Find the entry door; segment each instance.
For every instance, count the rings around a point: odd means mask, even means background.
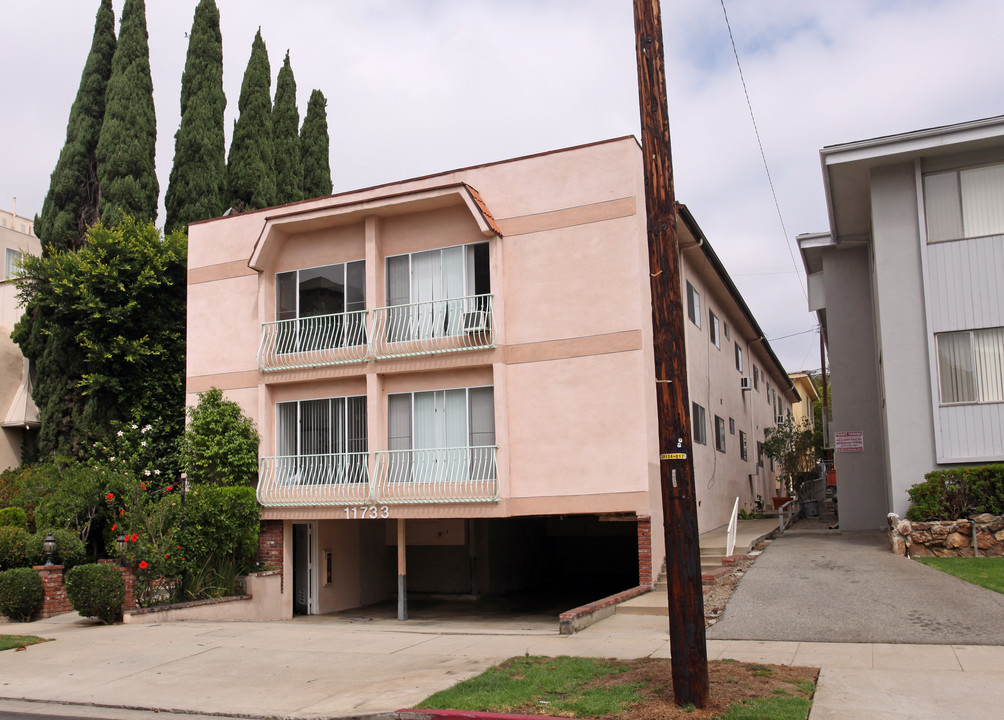
[[[293,523],[293,608],[294,614],[316,614],[316,607],[317,579],[316,574],[316,529],[312,523]]]

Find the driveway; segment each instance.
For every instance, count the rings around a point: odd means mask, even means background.
[[[709,639],[961,645],[1004,645],[1004,595],[968,583],[908,559],[891,554],[885,532],[801,532],[795,529],[774,540],[753,564],[737,588],[720,620],[706,632]]]

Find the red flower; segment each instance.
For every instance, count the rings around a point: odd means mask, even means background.
[[[170,558],[170,553],[166,553],[168,554],[165,554],[165,558]]]
[[[167,492],[169,492],[173,490],[173,486],[170,485],[165,488]]]
[[[131,539],[132,542],[137,542],[138,540],[138,535],[136,534],[132,534]]]
[[[106,500],[110,500],[108,501],[114,500],[114,494],[110,492],[106,494]]]
[[[125,510],[120,508],[119,515],[123,515],[125,512]]]
[[[117,523],[116,523],[111,527],[112,531],[115,531],[117,528]]]
[[[178,545],[177,548],[178,550],[182,549],[180,545]]]
[[[148,568],[148,564],[145,560],[141,560],[138,566],[141,569],[146,569]]]
[[[141,489],[145,490],[147,489],[145,485],[141,483]]]

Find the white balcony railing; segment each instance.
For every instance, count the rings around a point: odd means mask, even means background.
[[[259,370],[266,371],[296,369],[364,362],[367,358],[367,342],[366,310],[262,323],[262,334],[257,357]]]
[[[464,297],[413,303],[379,308],[373,311],[373,329],[371,337],[371,354],[377,358],[392,358],[493,348],[495,335],[492,295],[476,295]]]
[[[257,495],[260,505],[267,506],[357,505],[371,502],[367,452],[316,455],[266,457],[261,459]]]
[[[499,501],[496,459],[496,446],[467,447],[380,451],[376,453],[376,463],[373,481],[373,496],[376,503],[391,504],[487,502]]]

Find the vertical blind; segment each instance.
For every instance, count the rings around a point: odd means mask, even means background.
[[[961,332],[943,333],[936,335],[938,360],[940,399],[942,404],[1004,402],[1004,327]]]
[[[1004,234],[1004,164],[987,166],[926,175],[924,179],[924,201],[928,242],[939,242],[948,240]]]

